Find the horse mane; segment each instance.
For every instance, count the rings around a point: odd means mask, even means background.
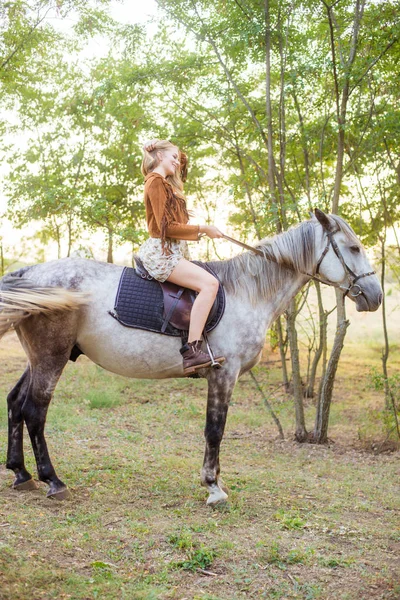
[[[318,223],[314,220],[308,220],[272,238],[264,238],[255,247],[263,252],[265,259],[261,256],[250,251],[246,252],[224,261],[215,261],[207,263],[215,272],[227,291],[233,294],[244,292],[254,306],[261,298],[266,300],[275,296],[295,273],[313,273],[318,258],[315,254],[315,228]],[[337,228],[353,241],[357,241],[355,234],[349,225],[340,217],[336,215],[329,215],[334,222]]]

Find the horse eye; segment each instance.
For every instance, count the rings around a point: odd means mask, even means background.
[[[350,247],[350,250],[355,253],[360,253],[360,247],[355,245],[354,245]]]

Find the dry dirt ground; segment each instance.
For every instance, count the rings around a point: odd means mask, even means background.
[[[131,381],[106,373],[82,356],[76,364],[69,364],[56,391],[47,420],[47,439],[56,470],[72,491],[72,500],[62,503],[47,499],[43,483],[36,492],[18,493],[11,488],[13,477],[4,467],[6,452],[6,394],[21,374],[25,364],[24,355],[13,333],[3,339],[0,348],[0,575],[0,600],[79,599],[190,599],[223,600],[251,598],[257,599],[394,600],[400,598],[399,451],[375,452],[381,438],[381,395],[369,388],[368,375],[371,365],[379,365],[379,349],[365,346],[345,352],[338,376],[332,411],[329,446],[299,445],[293,441],[293,411],[291,399],[276,391],[270,399],[283,425],[286,439],[282,442],[250,377],[244,377],[236,387],[221,452],[222,473],[230,492],[229,505],[212,511],[205,506],[206,492],[198,485],[202,458],[205,399],[205,383],[187,380],[155,381]],[[267,393],[275,389],[280,377],[278,357],[267,352],[257,375]],[[27,466],[35,473],[32,451],[26,438]],[[311,400],[305,408],[310,429],[315,410]]]

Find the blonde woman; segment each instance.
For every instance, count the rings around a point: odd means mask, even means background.
[[[217,294],[219,284],[215,277],[200,267],[190,262],[187,241],[198,241],[201,233],[213,238],[223,237],[221,233],[214,225],[188,225],[189,216],[183,191],[183,182],[186,178],[187,168],[187,159],[177,146],[166,140],[153,140],[145,143],[143,150],[142,173],[145,178],[144,197],[147,223],[150,237],[140,248],[138,255],[147,270],[158,281],[168,281],[192,289],[198,293],[192,308],[187,343],[181,349],[184,373],[191,374],[202,368],[209,367],[212,362],[208,352],[201,349],[201,337],[208,316]],[[220,363],[224,361],[223,356],[216,359]]]

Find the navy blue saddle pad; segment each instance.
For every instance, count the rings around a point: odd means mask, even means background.
[[[180,337],[182,336],[182,330],[176,328],[169,323],[164,331],[161,331],[165,319],[164,312],[163,294],[160,284],[155,280],[147,280],[138,275],[134,268],[125,267],[121,276],[116,297],[114,312],[109,313],[124,326],[152,331],[166,335]],[[217,296],[216,309],[212,311],[206,326],[206,332],[213,330],[221,320],[225,307],[225,294],[221,283]],[[208,265],[196,261],[195,263],[215,275]]]

